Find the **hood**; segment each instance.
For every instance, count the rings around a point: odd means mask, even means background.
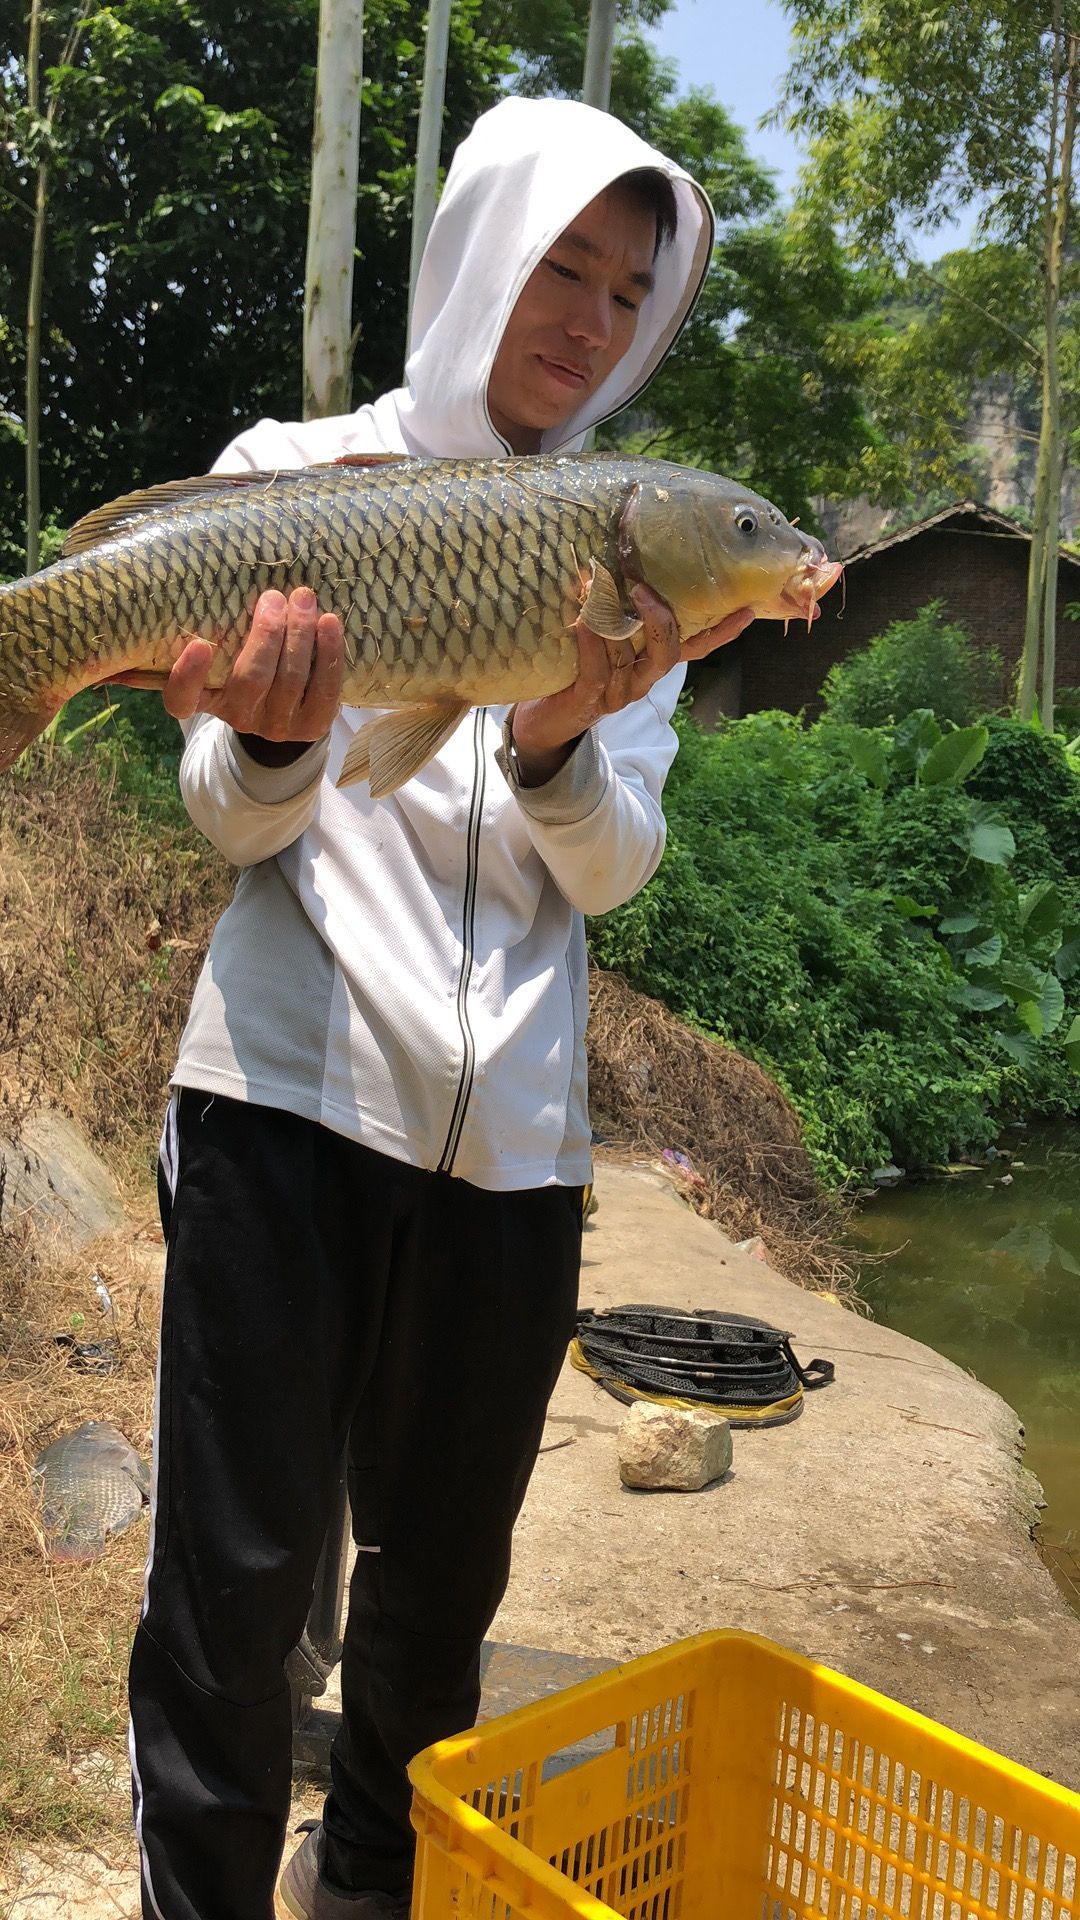
[[[486,385],[505,326],[524,284],[555,239],[592,199],[624,173],[649,166],[673,181],[678,209],[677,234],[656,258],[656,284],[642,302],[634,343],[603,384],[564,424],[544,437],[543,451],[577,449],[586,431],[622,409],[645,387],[672,348],[698,297],[711,256],[715,221],[707,197],[688,174],[613,117],[575,101],[509,97],[483,115],[455,154],[425,248],[418,277],[404,387],[361,414],[395,410],[405,447],[420,454],[489,457],[509,452],[486,413]],[[388,438],[391,424],[386,418],[380,438]]]

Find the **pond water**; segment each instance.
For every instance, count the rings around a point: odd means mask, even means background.
[[[882,1265],[863,1268],[862,1291],[877,1319],[949,1356],[1003,1396],[1024,1422],[1027,1438],[1026,1463],[1044,1487],[1047,1504],[1040,1540],[1048,1566],[1071,1604],[1080,1612],[1080,1128],[1009,1130],[1001,1139],[1002,1156],[974,1174],[882,1190],[861,1208],[857,1237],[876,1252],[897,1252]]]

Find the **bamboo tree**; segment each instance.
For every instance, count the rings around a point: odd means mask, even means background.
[[[1045,357],[1048,410],[1047,430],[1050,441],[1048,460],[1048,494],[1043,551],[1042,638],[1043,673],[1041,711],[1042,725],[1050,732],[1054,724],[1058,560],[1061,493],[1064,464],[1064,443],[1059,352],[1062,276],[1065,259],[1077,109],[1077,37],[1071,33],[1067,37],[1065,61],[1065,102],[1053,226],[1047,264],[1048,306]]]
[[[37,571],[40,555],[40,375],[42,356],[42,327],[51,145],[56,120],[57,96],[53,95],[43,118],[41,112],[41,0],[31,0],[26,73],[27,107],[38,146],[25,336],[25,424],[26,574]],[[61,66],[69,65],[90,10],[91,0],[85,0],[70,30],[60,61]]]
[[[603,111],[608,111],[610,99],[616,19],[616,0],[591,0],[590,13],[582,96],[584,102]]]
[[[363,40],[363,0],[321,0],[304,305],[303,411],[305,419],[348,411],[351,398],[351,364],[355,342],[351,322],[355,246]]]
[[[45,235],[48,193],[48,163],[44,150],[40,151],[37,164],[25,340],[25,417],[26,571],[29,575],[38,569],[40,548],[40,399],[41,323],[43,300]],[[27,106],[34,121],[40,119],[40,56],[41,0],[32,0],[28,38],[27,69]]]
[[[1056,643],[1056,589],[1063,455],[1059,353],[1061,294],[1070,194],[1076,110],[1076,39],[1064,32],[1061,0],[1053,0],[1053,86],[1046,168],[1046,192],[1043,229],[1044,336],[1042,363],[1042,398],[1023,648],[1018,690],[1018,712],[1027,721],[1034,715],[1040,655],[1043,669],[1040,710],[1043,725],[1052,729]]]
[[[1061,115],[1062,66],[1061,59],[1061,0],[1053,0],[1053,74],[1045,174],[1042,238],[1044,343],[1041,359],[1041,415],[1036,467],[1023,644],[1017,687],[1017,707],[1020,717],[1030,722],[1035,710],[1041,645],[1044,592],[1047,513],[1050,501],[1053,409],[1050,380],[1051,337],[1055,337],[1056,307],[1052,302],[1049,263],[1052,250],[1055,214],[1055,178]]]
[[[410,260],[409,305],[409,332],[420,262],[435,210],[438,188],[438,176],[449,40],[451,0],[430,0],[427,19],[421,104],[417,138]]]

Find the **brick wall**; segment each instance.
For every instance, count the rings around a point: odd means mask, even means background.
[[[999,700],[1007,704],[1021,650],[1029,548],[1026,540],[978,531],[974,517],[968,516],[941,529],[930,529],[864,560],[852,562],[846,574],[846,604],[842,605],[839,586],[828,595],[811,632],[793,622],[785,637],[781,623],[758,621],[725,650],[723,665],[705,662],[696,677],[700,717],[709,725],[719,713],[740,714],[772,708],[818,713],[820,689],[829,667],[882,631],[891,621],[911,618],[928,600],[942,599],[948,616],[964,624],[977,642],[998,647],[1004,664]],[[1068,601],[1080,601],[1080,566],[1063,560],[1059,567],[1059,606],[1056,677],[1059,686],[1080,686],[1080,624],[1066,619],[1060,610]]]

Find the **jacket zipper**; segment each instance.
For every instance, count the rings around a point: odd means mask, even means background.
[[[457,989],[456,1004],[463,1054],[461,1072],[449,1126],[437,1171],[451,1173],[460,1141],[475,1072],[476,1047],[468,1013],[468,995],[474,956],[476,905],[478,882],[480,830],[486,785],[486,764],[483,750],[484,708],[477,708],[474,718],[474,774],[467,837],[462,929],[462,957]]]

